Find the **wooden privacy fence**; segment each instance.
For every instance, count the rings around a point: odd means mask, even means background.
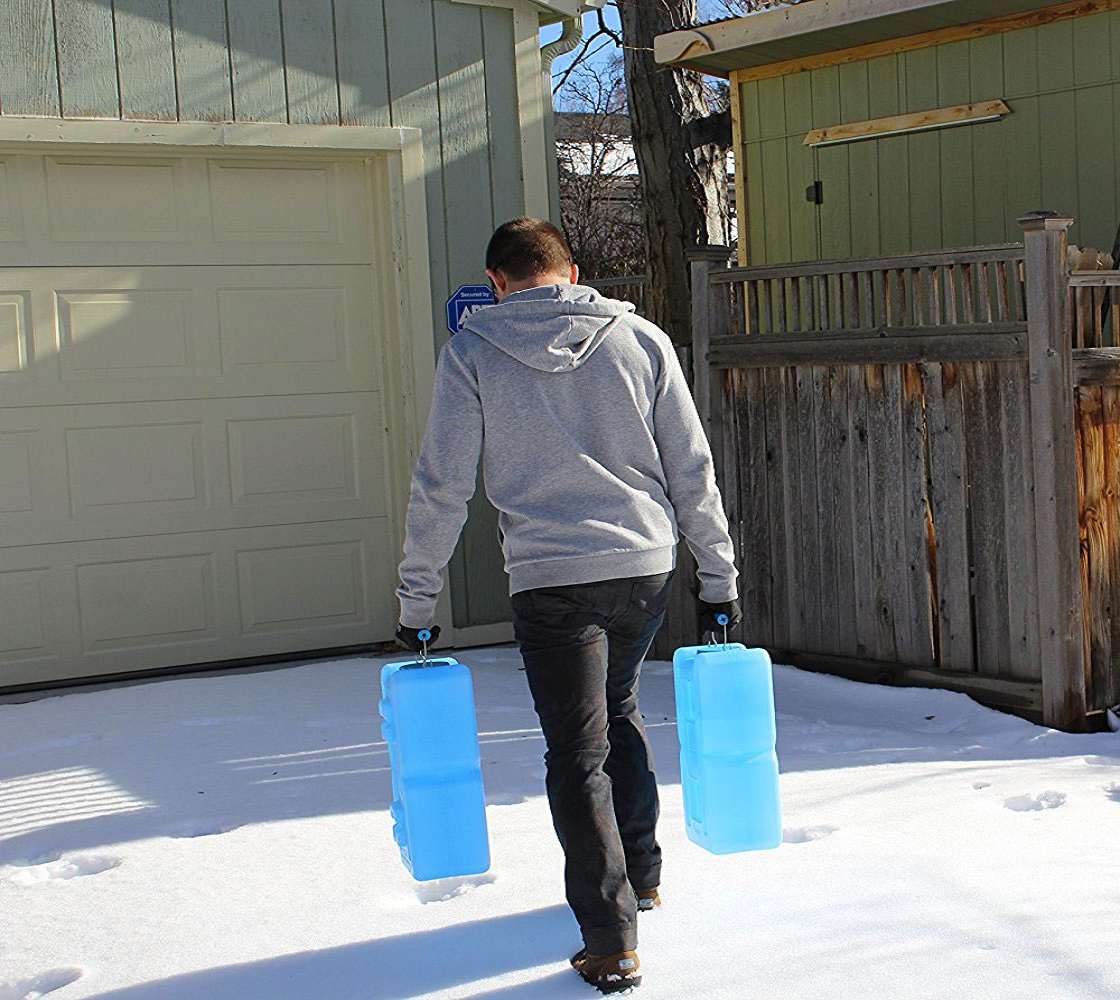
[[[1120,353],[1108,345],[1074,350],[1072,295],[1095,297],[1094,308],[1105,305],[1100,288],[1120,282],[1117,271],[1070,277],[1066,264],[1067,218],[1040,212],[1022,219],[1025,244],[886,259],[731,269],[721,248],[693,257],[694,388],[711,440],[741,568],[742,640],[767,647],[781,661],[861,679],[945,687],[971,694],[981,701],[1068,729],[1087,726],[1092,713],[1120,701],[1120,674],[1112,663],[1120,648]]]

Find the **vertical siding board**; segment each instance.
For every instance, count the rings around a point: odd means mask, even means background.
[[[957,365],[932,363],[922,367],[927,402],[930,461],[930,496],[936,545],[937,623],[939,638],[939,667],[948,670],[968,673],[974,669],[971,616],[970,575],[967,518],[967,480],[964,414],[961,383]]]
[[[1071,88],[1075,82],[1074,67],[1073,21],[1061,21],[1042,26],[1036,29],[1038,38],[1038,84],[1040,91],[1047,92]]]
[[[783,534],[786,541],[787,600],[790,649],[800,651],[810,648],[808,636],[808,604],[804,595],[813,589],[816,582],[802,553],[803,529],[800,516],[806,504],[802,494],[801,456],[799,442],[798,380],[796,368],[779,368],[781,380],[781,437],[784,447],[783,481],[786,494]]]
[[[231,53],[234,115],[237,121],[287,122],[287,101],[283,63],[283,44],[278,0],[232,0],[227,4]]]
[[[289,121],[294,124],[338,124],[340,120],[338,79],[336,63],[332,0],[281,0],[284,65]],[[382,53],[374,52],[371,56],[376,59]]]
[[[762,175],[765,179],[767,208],[764,233],[767,263],[785,263],[791,260],[790,203],[789,175],[786,152],[787,143],[783,137],[761,142]]]
[[[337,54],[340,110],[340,123],[351,125],[389,126],[391,122],[388,76],[386,58],[385,20],[382,0],[334,0],[334,25]]]
[[[90,4],[82,0],[55,0],[62,115],[66,117],[118,118],[120,114],[120,98],[118,87],[112,6],[108,4]]]
[[[748,81],[741,86],[741,108],[743,132],[744,142],[753,142],[762,139],[759,81]]]
[[[849,145],[844,144],[817,149],[817,174],[823,185],[823,202],[819,207],[821,254],[824,259],[839,259],[851,256],[851,210],[849,176]],[[841,100],[839,68],[834,66],[812,71],[813,127],[825,127],[839,123],[841,119]]]
[[[838,651],[845,655],[859,656],[857,616],[857,597],[854,584],[855,574],[854,538],[852,524],[854,512],[853,497],[854,456],[849,427],[849,404],[848,400],[849,366],[830,368],[830,439],[835,447],[836,465],[834,516],[835,531],[837,538],[834,589],[838,606],[838,628],[837,643]]]
[[[941,210],[944,247],[962,247],[974,244],[974,220],[972,199],[962,195],[972,190],[973,180],[972,139],[970,128],[946,129],[938,133],[940,164]],[[967,102],[971,99],[969,42],[958,42],[938,47],[937,58],[938,103],[942,106],[951,106]]]
[[[874,142],[863,142],[850,145],[848,154],[851,255],[858,258],[879,256],[880,250],[878,144]],[[840,67],[841,117],[846,122],[866,120],[871,117],[868,63],[863,62]]]
[[[1038,32],[1034,29],[1007,32],[1003,37],[1004,67],[1004,96],[1008,99],[1037,95],[1039,87],[1038,50]]]
[[[521,168],[521,153],[516,100],[516,68],[514,58],[513,16],[510,11],[494,8],[482,8],[485,82],[488,107],[489,158],[494,222],[498,224],[523,214],[524,198]]]
[[[910,250],[936,249],[942,247],[940,163],[940,131],[908,136],[908,149],[910,200]],[[934,47],[905,53],[906,75],[906,97],[905,108],[908,113],[938,107],[938,78],[937,55]]]
[[[1004,239],[1005,229],[1004,209],[1006,184],[1004,167],[1006,135],[1004,120],[969,127],[973,145],[973,206],[975,227],[974,240],[978,244],[997,243]],[[1001,95],[1004,75],[1002,39],[998,34],[972,41],[970,45],[970,75],[972,101],[990,100]]]
[[[1024,97],[1016,100],[1014,113],[1006,120],[1005,131],[1008,154],[1006,158],[1006,199],[1004,241],[1013,242],[1021,241],[1022,233],[1017,220],[1032,209],[1032,205],[1043,204],[1041,162],[1042,154],[1038,97]]]
[[[785,113],[784,77],[774,77],[758,81],[757,95],[759,138],[769,139],[786,136],[787,131]]]
[[[50,0],[6,0],[0,7],[0,107],[5,115],[28,115],[57,116],[59,112],[59,86],[54,27]]]
[[[1087,206],[1085,217],[1079,220],[1079,237],[1081,244],[1111,251],[1118,221],[1116,191],[1114,181],[1114,159],[1115,155],[1113,89],[1110,85],[1077,90],[1076,95],[1077,148],[1076,165],[1079,206]]]
[[[1103,83],[1111,79],[1111,51],[1108,13],[1079,18],[1071,22],[1074,85],[1081,86]]]
[[[762,146],[760,142],[746,143],[745,150],[747,181],[748,262],[752,264],[770,263],[766,240],[766,206],[770,199],[770,179],[763,169]]]
[[[1070,231],[1070,242],[1078,242],[1080,233],[1077,176],[1078,165],[1076,107],[1075,95],[1068,91],[1063,93],[1045,94],[1038,99],[1038,111],[1040,124],[1041,166],[1041,196],[1043,204],[1054,206],[1054,210],[1072,215],[1076,221]]]
[[[121,114],[123,118],[176,120],[178,116],[170,0],[114,0],[116,49],[119,77]]]
[[[814,151],[803,144],[804,135],[813,125],[813,106],[811,73],[795,73],[785,78],[786,127],[791,134],[787,140],[787,167],[789,178],[789,200],[791,244],[791,260],[802,261],[819,259],[820,253],[818,238],[818,208],[804,197],[804,192],[817,178]]]
[[[905,252],[910,249],[910,234],[909,229],[910,207],[908,148],[907,136],[877,140],[873,145],[877,148],[880,201],[880,253],[886,255]],[[901,113],[903,109],[900,102],[900,63],[898,57],[891,55],[870,60],[868,64],[870,95],[870,117],[882,117]]]
[[[1114,706],[1120,704],[1120,664],[1117,659],[1120,652],[1120,389],[1111,386],[1102,388],[1102,400],[1104,411],[1104,431],[1107,519],[1107,532],[1111,543],[1108,553],[1108,568],[1110,585],[1109,618],[1108,624],[1111,655],[1108,677],[1103,687],[1094,691],[1095,707]]]
[[[229,45],[226,27],[225,0],[172,0],[172,16],[177,92],[177,112],[180,120],[209,121],[230,121],[233,117]]]
[[[840,653],[840,609],[843,604],[851,600],[849,589],[840,586],[838,537],[841,533],[839,510],[840,505],[837,460],[842,446],[833,410],[835,405],[831,391],[835,369],[815,365],[812,369],[813,419],[816,430],[816,467],[818,483],[818,530],[820,557],[819,580],[820,604],[820,647],[823,652]]]

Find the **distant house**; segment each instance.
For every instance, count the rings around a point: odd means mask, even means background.
[[[412,461],[427,412],[436,348],[448,335],[444,301],[461,284],[482,281],[481,253],[494,224],[519,214],[551,214],[548,61],[573,38],[578,13],[600,0],[179,0],[25,0],[0,9],[0,688],[358,646],[391,639],[395,618],[393,591]],[[461,644],[509,638],[509,613],[492,512],[477,503],[439,613],[447,637]],[[540,51],[540,25],[565,20],[563,40]]]

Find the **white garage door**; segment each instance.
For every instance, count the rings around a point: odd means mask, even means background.
[[[388,515],[387,441],[378,304],[385,262],[375,259],[374,227],[380,217],[362,159],[193,153],[56,155],[0,154],[0,686],[345,645],[391,638],[395,545]]]

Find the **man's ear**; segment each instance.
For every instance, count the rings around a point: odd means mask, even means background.
[[[579,278],[580,274],[578,264],[572,263],[570,270],[570,282],[574,285],[579,284]]]
[[[495,271],[490,269],[486,269],[486,275],[490,280],[494,288],[495,294],[499,301],[508,294],[508,279],[499,271]]]

